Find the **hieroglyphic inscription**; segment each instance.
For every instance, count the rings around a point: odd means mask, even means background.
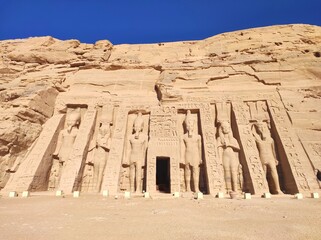
[[[208,189],[210,194],[216,194],[216,192],[221,191],[225,188],[224,178],[223,173],[223,168],[222,164],[219,160],[217,152],[217,149],[215,135],[214,121],[213,117],[212,110],[209,104],[202,104],[202,107],[199,109],[200,111],[201,126],[203,135],[203,141],[205,161],[206,166],[205,168],[207,173],[208,181]]]
[[[314,168],[320,170],[321,172],[321,142],[303,142],[303,144],[307,151],[305,152],[307,152],[312,163]]]
[[[177,112],[175,107],[174,107],[164,106],[166,107],[161,107],[153,108],[151,112],[150,123],[150,138],[164,138],[177,137],[177,128],[176,130],[177,122]]]
[[[250,117],[248,105],[242,102],[232,102],[232,108],[235,115],[236,123],[240,137],[240,143],[242,147],[244,153],[245,159],[245,163],[242,163],[242,165],[247,164],[249,172],[249,176],[245,176],[245,180],[246,184],[250,191],[253,191],[253,193],[259,193],[268,192],[268,186],[263,168],[260,160],[258,151],[254,140],[252,136],[250,122],[249,124]]]
[[[318,188],[318,185],[313,174],[313,170],[301,145],[299,141],[297,136],[291,128],[290,121],[282,104],[281,100],[277,99],[273,99],[268,101],[268,105],[273,122],[274,121],[276,129],[281,140],[282,140],[282,144],[296,183],[296,186],[300,192],[303,191],[309,191],[307,190]]]
[[[123,154],[124,146],[124,141],[129,109],[122,106],[121,105],[118,109],[116,118],[115,123],[114,133],[112,138],[108,161],[105,170],[102,184],[101,191],[108,190],[111,195],[117,194],[118,188],[119,177],[121,166]]]

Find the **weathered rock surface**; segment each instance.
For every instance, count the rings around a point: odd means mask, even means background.
[[[107,40],[98,41],[94,44],[81,43],[77,40],[62,41],[51,37],[42,37],[1,41],[0,48],[0,188],[4,187],[11,172],[41,132],[41,126],[53,115],[57,97],[67,94],[71,96],[81,93],[86,96],[105,94],[118,98],[145,98],[151,101],[174,99],[185,99],[191,94],[203,96],[212,96],[218,93],[249,90],[260,92],[277,91],[281,98],[286,109],[293,128],[302,135],[316,135],[321,129],[321,27],[297,24],[252,29],[222,34],[199,41],[128,45],[113,45]],[[309,143],[309,139],[304,138],[303,142]]]

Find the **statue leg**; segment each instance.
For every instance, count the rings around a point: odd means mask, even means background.
[[[130,191],[133,192],[135,191],[135,164],[131,164],[129,168],[130,168],[129,178],[130,182]]]
[[[273,182],[275,189],[274,187],[275,192],[279,193],[278,194],[282,193],[281,189],[280,188],[279,180],[277,171],[276,166],[275,164],[270,164],[269,167],[271,172],[272,180],[273,178]]]
[[[191,191],[190,183],[191,179],[190,165],[188,164],[186,164],[185,167],[184,175],[185,179],[185,183],[186,191],[189,192]]]
[[[137,192],[141,193],[142,191],[142,166],[140,164],[136,164],[136,192]]]
[[[103,173],[103,169],[104,170],[102,165],[100,163],[99,166],[98,172],[96,178],[95,184],[96,188],[97,193],[98,192],[100,191],[101,183]]]
[[[231,169],[229,159],[223,159],[223,166],[224,172],[224,176],[227,192],[228,192],[232,189],[231,184]]]
[[[194,188],[194,191],[197,192],[195,193],[200,192],[199,187],[199,176],[200,170],[199,166],[194,167],[192,168]]]
[[[238,187],[238,169],[236,168],[231,168],[231,179],[232,191],[237,191]]]

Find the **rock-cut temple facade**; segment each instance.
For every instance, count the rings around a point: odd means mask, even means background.
[[[127,191],[139,193],[146,192],[150,193],[199,192],[215,196],[218,192],[242,192],[260,195],[264,193],[279,194],[311,193],[320,191],[321,148],[321,27],[305,25],[283,25],[221,34],[204,40],[168,43],[129,45],[113,45],[105,39],[94,44],[87,44],[74,40],[63,41],[49,37],[0,41],[0,192],[18,191],[62,191],[66,193],[77,191],[92,193],[107,191],[112,195]]]

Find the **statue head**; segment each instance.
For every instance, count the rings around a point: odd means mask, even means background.
[[[80,110],[75,110],[68,115],[66,120],[67,130],[70,132],[73,127],[78,127],[80,123],[81,119],[81,117]]]
[[[221,124],[221,129],[223,134],[229,134],[231,131],[230,123],[227,121],[223,121]]]
[[[194,126],[195,122],[193,118],[192,119],[191,111],[189,110],[187,110],[187,112],[184,122],[185,126],[189,136],[193,136],[192,135],[194,131]]]
[[[110,134],[110,125],[112,124],[108,123],[102,123],[102,124],[99,129],[99,134],[103,136],[107,136],[105,135],[109,136]]]
[[[254,125],[257,133],[258,133],[263,140],[265,140],[266,139],[265,128],[264,122],[256,122]]]
[[[135,134],[135,138],[138,138],[139,134],[139,133],[143,131],[144,123],[143,116],[142,118],[142,114],[143,113],[139,112],[135,120],[134,119],[133,129]]]

